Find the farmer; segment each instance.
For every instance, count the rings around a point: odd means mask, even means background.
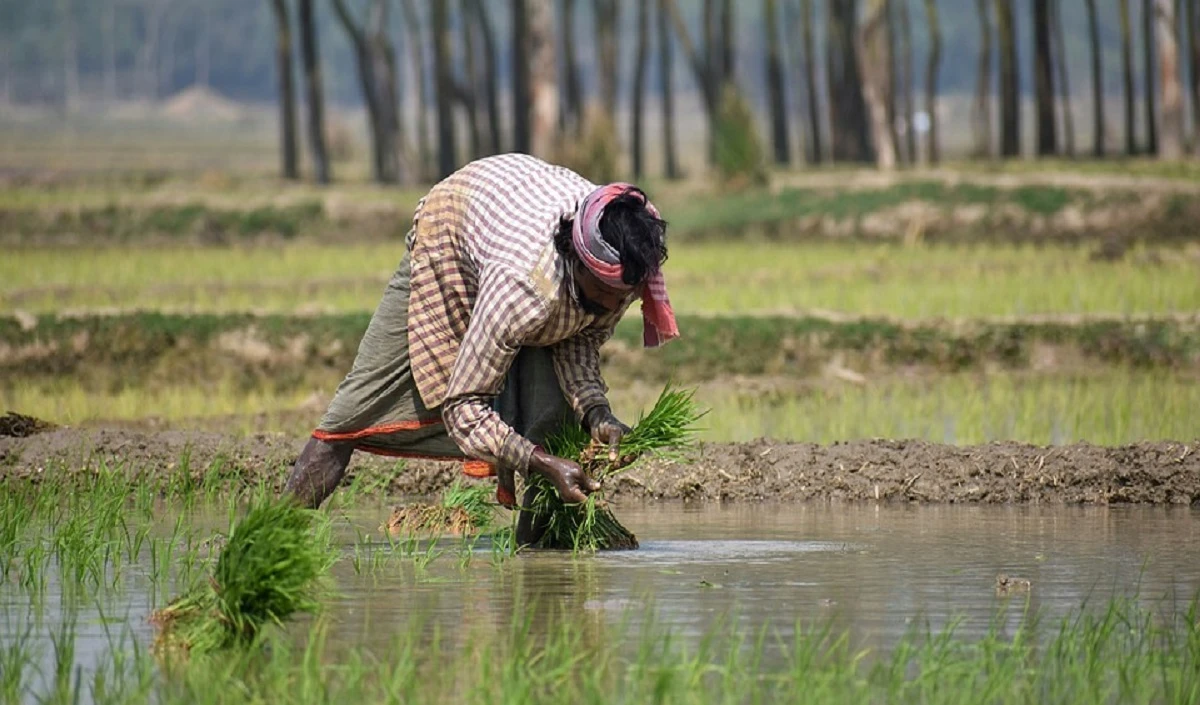
[[[285,489],[306,506],[317,507],[338,487],[354,450],[393,456],[466,460],[463,471],[475,477],[498,476],[497,499],[508,508],[516,504],[514,473],[536,473],[551,481],[565,502],[579,502],[600,486],[574,462],[548,454],[539,445],[574,413],[595,440],[613,447],[629,429],[612,414],[599,368],[599,350],[633,299],[642,298],[645,346],[655,347],[679,335],[660,268],[666,258],[665,223],[641,190],[620,182],[599,187],[569,170],[526,155],[508,154],[474,161],[439,183],[418,203],[403,256],[362,339],[354,363],[291,471]]]

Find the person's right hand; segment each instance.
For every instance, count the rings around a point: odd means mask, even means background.
[[[587,475],[585,471],[575,462],[554,456],[539,449],[535,450],[530,462],[530,469],[544,476],[554,485],[563,501],[567,503],[581,503],[586,501],[587,495],[600,489],[600,483]]]

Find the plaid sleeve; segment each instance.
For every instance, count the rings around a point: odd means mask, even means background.
[[[557,377],[564,394],[580,420],[587,412],[597,406],[607,404],[607,387],[601,375],[599,350],[609,339],[622,314],[623,310],[598,319],[594,324],[577,335],[552,346],[552,357]]]
[[[501,464],[524,473],[535,446],[505,423],[493,409],[493,400],[499,392],[523,339],[545,322],[546,306],[526,278],[499,268],[484,275],[468,328],[459,350],[450,379],[442,414],[449,435],[467,456]]]

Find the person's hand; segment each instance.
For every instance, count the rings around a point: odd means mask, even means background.
[[[542,475],[554,485],[563,501],[567,503],[581,503],[586,501],[587,495],[600,489],[600,483],[587,475],[585,471],[575,462],[549,454],[537,448],[530,461],[530,469]]]
[[[607,405],[594,407],[586,414],[585,423],[593,440],[608,447],[609,451],[609,461],[615,461],[619,456],[619,445],[621,440],[631,429],[615,417]]]

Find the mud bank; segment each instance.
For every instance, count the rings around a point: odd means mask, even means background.
[[[953,446],[901,440],[867,440],[828,445],[760,441],[738,444],[704,444],[680,461],[648,461],[610,482],[607,491],[612,498],[699,501],[852,501],[966,503],[1200,504],[1200,442],[1158,442],[1109,447],[1079,444],[1047,447],[1005,442],[974,446]],[[116,429],[58,429],[24,438],[0,437],[0,477],[38,482],[91,474],[105,467],[136,473],[157,484],[177,481],[185,476],[198,482],[263,482],[279,486],[304,442],[303,438],[280,435],[233,436],[219,433],[141,432]],[[393,495],[427,495],[438,492],[458,476],[458,464],[417,461],[403,462],[357,453],[347,481]]]

